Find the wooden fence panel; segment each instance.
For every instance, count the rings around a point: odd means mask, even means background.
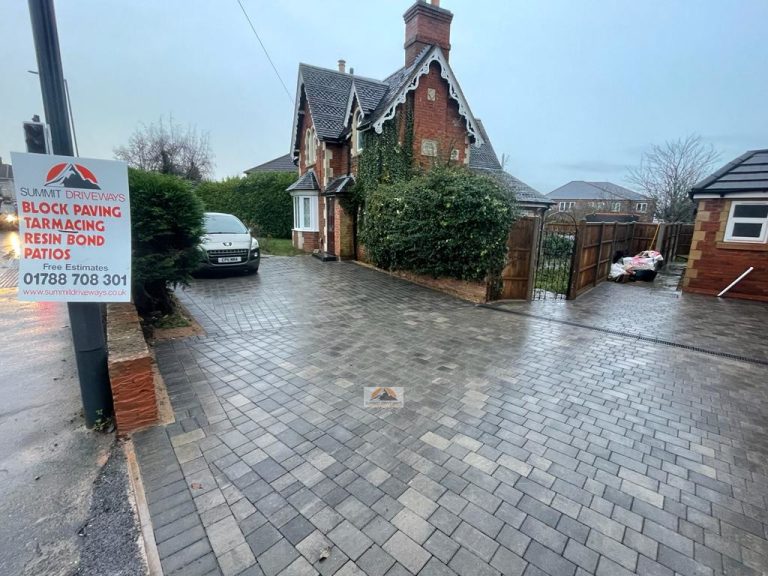
[[[507,244],[508,251],[506,264],[502,272],[502,299],[531,300],[534,282],[539,233],[541,225],[541,219],[537,217],[528,218],[522,218],[515,222],[509,233]]]

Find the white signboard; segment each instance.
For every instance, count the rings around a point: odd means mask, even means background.
[[[11,153],[19,216],[19,231],[21,246],[18,286],[18,299],[30,301],[107,302],[128,302],[131,295],[131,232],[127,166],[124,162],[39,154]]]

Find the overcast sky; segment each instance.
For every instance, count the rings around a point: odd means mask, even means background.
[[[483,120],[498,154],[508,155],[508,171],[545,193],[571,180],[608,180],[625,185],[626,167],[636,164],[642,151],[652,144],[697,132],[716,147],[725,162],[749,149],[768,147],[768,0],[578,0],[443,0],[440,5],[453,12],[451,64],[475,116]],[[234,0],[59,0],[56,4],[64,72],[68,78],[81,156],[111,159],[114,147],[125,143],[137,125],[168,117],[210,133],[218,177],[230,176],[289,151],[293,106]],[[341,0],[242,0],[288,89],[294,95],[298,62],[335,68],[337,59],[344,57],[357,74],[381,79],[404,64],[402,15],[412,0],[361,1]],[[37,77],[26,72],[37,68],[26,1],[2,0],[0,7],[0,155],[7,161],[10,151],[24,151],[21,121],[43,112]]]

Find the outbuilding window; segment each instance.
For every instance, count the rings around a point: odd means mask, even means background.
[[[768,238],[768,202],[752,201],[732,202],[726,229],[725,241],[736,242],[746,242],[765,243]]]
[[[294,204],[294,229],[301,231],[318,231],[317,214],[318,196],[294,196],[293,200]]]

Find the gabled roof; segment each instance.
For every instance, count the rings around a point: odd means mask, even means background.
[[[317,179],[315,175],[314,169],[310,169],[301,176],[298,180],[286,189],[286,191],[319,191],[320,189]]]
[[[694,186],[691,191],[691,195],[706,193],[715,193],[722,196],[736,192],[768,192],[768,149],[761,149],[749,151],[737,158]]]
[[[483,140],[480,130],[460,87],[446,58],[440,47],[436,45],[431,45],[423,50],[409,67],[398,70],[384,81],[389,85],[389,89],[369,121],[377,133],[381,133],[383,123],[394,117],[397,106],[405,102],[408,93],[417,88],[421,77],[428,74],[432,63],[437,61],[440,66],[442,78],[447,81],[450,97],[458,103],[459,113],[465,120],[467,131],[476,146],[480,146]]]
[[[600,182],[572,181],[545,195],[550,199],[555,200],[617,200],[648,201],[647,197],[641,194],[610,182]]]
[[[306,95],[306,104],[313,121],[317,136],[320,140],[338,141],[346,136],[353,100],[357,100],[364,115],[362,128],[372,127],[377,133],[381,133],[383,124],[394,116],[397,106],[405,102],[408,93],[418,87],[420,78],[429,73],[432,62],[438,62],[441,68],[441,76],[448,83],[450,97],[457,102],[460,114],[465,120],[468,133],[477,147],[484,141],[481,132],[447,60],[438,45],[425,47],[410,66],[402,68],[381,81],[300,63],[297,84],[297,93],[292,136],[292,157],[296,157],[299,139],[298,128],[300,121],[302,95]]]
[[[258,172],[289,172],[294,173],[298,170],[292,159],[291,154],[286,154],[264,163],[248,169],[244,171],[247,174]]]

